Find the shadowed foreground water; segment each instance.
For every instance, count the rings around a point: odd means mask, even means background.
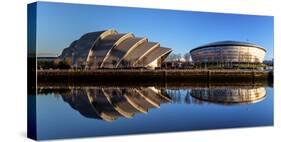
[[[36,97],[37,105],[37,129],[38,139],[50,139],[79,137],[102,136],[129,134],[164,132],[178,131],[197,130],[261,126],[268,126],[273,125],[273,88],[265,86],[258,86],[250,84],[247,86],[232,86],[228,84],[227,86],[218,86],[200,87],[200,84],[196,87],[185,86],[167,88],[163,87],[149,86],[136,86],[132,87],[120,86],[41,86],[37,87],[38,95],[29,97]]]

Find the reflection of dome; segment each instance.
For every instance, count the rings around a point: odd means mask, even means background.
[[[160,90],[155,89],[154,87],[142,88],[119,88],[113,87],[109,88],[91,87],[92,88],[78,89],[73,89],[71,94],[66,95],[62,95],[63,100],[68,103],[69,103],[72,108],[80,112],[84,116],[90,118],[103,119],[101,120],[111,121],[115,120],[120,117],[124,117],[128,118],[132,117],[137,113],[144,113],[148,112],[148,110],[156,107],[160,107],[160,103],[166,103],[171,101],[170,98],[162,94]]]
[[[191,90],[190,95],[198,99],[211,102],[224,103],[228,104],[235,103],[251,103],[259,101],[265,98],[266,94],[266,91],[264,87],[260,87],[258,88],[250,88],[252,89],[244,88],[209,88],[193,89]]]
[[[246,62],[257,63],[261,63],[263,62],[266,51],[265,49],[258,45],[246,42],[228,41],[222,41],[220,42],[216,42],[204,45],[191,50],[190,53],[194,62],[237,62],[241,63]]]
[[[166,48],[160,47],[160,44],[156,42],[151,42],[145,37],[136,37],[131,33],[119,33],[115,30],[109,29],[109,30],[97,32],[88,33],[84,35],[79,39],[71,43],[71,45],[63,50],[59,58],[65,59],[67,58],[72,59],[72,63],[77,65],[80,64],[86,64],[86,67],[91,68],[91,67],[98,68],[111,68],[134,67],[146,67],[151,68],[160,67],[161,63],[168,55],[171,51],[171,48]]]

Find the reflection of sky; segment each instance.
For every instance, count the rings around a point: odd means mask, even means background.
[[[263,101],[252,104],[234,105],[221,105],[210,103],[204,103],[200,104],[191,102],[187,104],[185,101],[168,104],[162,104],[159,109],[150,109],[147,114],[140,113],[135,115],[133,118],[129,119],[121,118],[111,122],[107,122],[102,120],[86,118],[77,111],[72,108],[69,104],[63,101],[61,97],[57,97],[50,95],[37,95],[37,111],[38,133],[39,139],[76,137],[87,136],[112,135],[123,134],[145,133],[175,131],[194,130],[206,129],[243,127],[273,125],[273,88],[266,88],[267,96]],[[182,95],[182,99],[187,97],[187,90],[178,90],[179,93],[174,95]]]
[[[172,48],[175,53],[180,53],[184,54],[194,47],[211,42],[223,40],[228,40],[249,41],[261,45],[267,49],[267,53],[266,58],[270,60],[273,56],[273,17],[265,16],[254,16],[244,15],[224,14],[206,13],[182,11],[133,8],[107,7],[103,6],[76,5],[70,4],[61,4],[40,2],[38,9],[38,23],[37,27],[38,39],[38,50],[40,54],[60,54],[62,49],[69,46],[71,42],[79,38],[85,33],[90,32],[113,28],[120,32],[131,32],[138,36],[146,36],[150,40],[160,42],[162,46]]]

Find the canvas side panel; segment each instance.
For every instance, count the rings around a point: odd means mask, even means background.
[[[32,139],[37,139],[37,135],[36,114],[36,31],[37,7],[37,3],[32,3],[27,5],[27,32],[28,30],[27,37],[28,38],[27,47],[28,52],[27,59],[27,70],[28,68],[27,75],[27,85],[28,89],[27,96],[27,113],[28,111],[27,120],[27,137],[31,138]]]

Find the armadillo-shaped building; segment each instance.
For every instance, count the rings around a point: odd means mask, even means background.
[[[161,47],[158,42],[154,42],[148,41],[147,37],[135,37],[135,35],[131,33],[119,33],[113,29],[108,30],[88,33],[84,35],[79,39],[71,43],[71,45],[63,50],[60,56],[61,59],[66,59],[68,58],[72,60],[72,64],[78,66],[84,64],[86,68],[120,68],[137,67],[154,68],[159,67],[164,60],[169,54],[172,50],[168,48]]]

